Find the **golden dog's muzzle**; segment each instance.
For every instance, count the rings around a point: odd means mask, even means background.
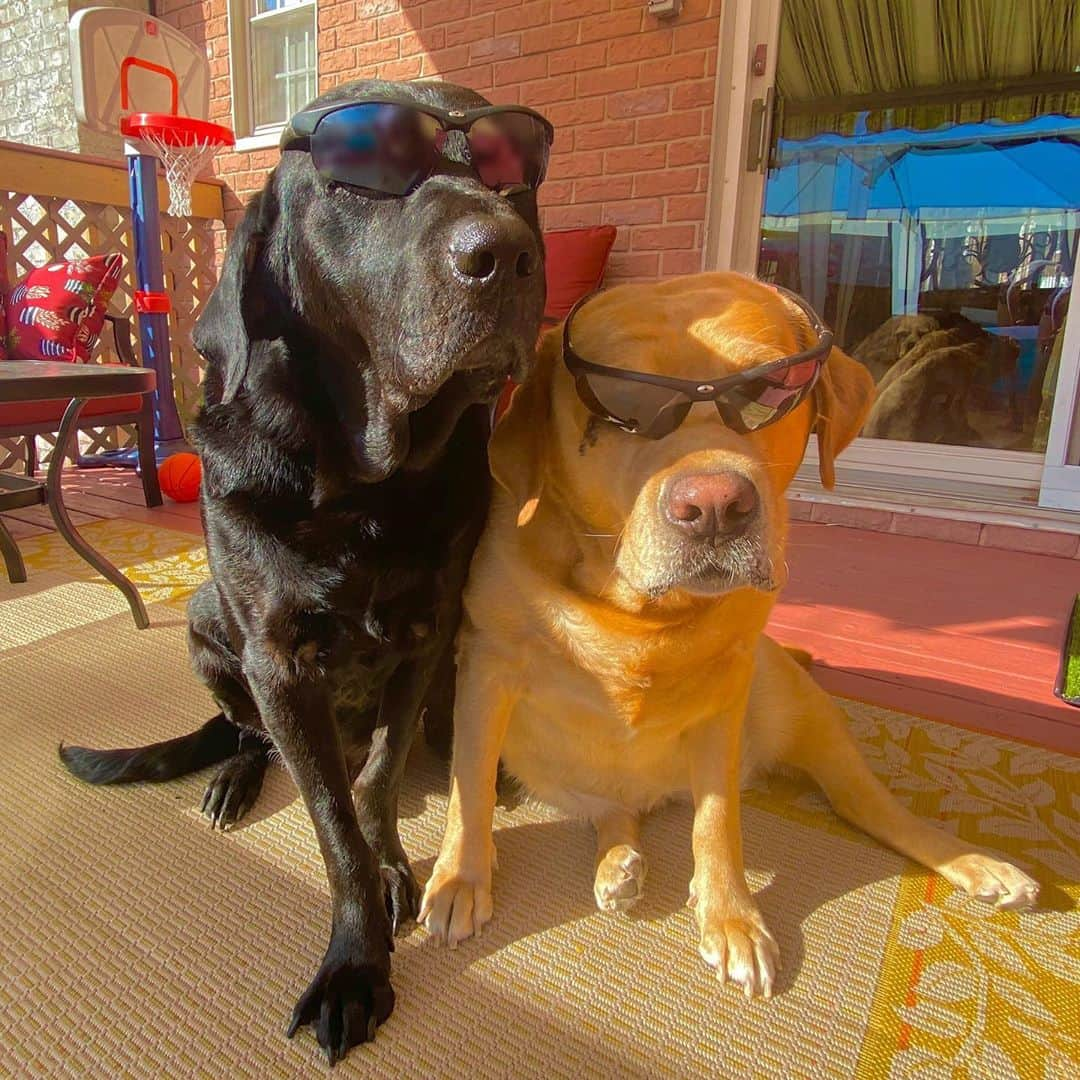
[[[623,575],[636,587],[655,598],[676,588],[698,595],[715,595],[746,586],[771,592],[779,586],[772,549],[774,545],[773,508],[767,477],[744,455],[696,453],[653,476],[640,493],[626,529],[619,558]]]

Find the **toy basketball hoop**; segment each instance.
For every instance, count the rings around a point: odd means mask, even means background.
[[[157,386],[154,393],[155,439],[159,460],[174,449],[186,449],[174,394],[169,328],[170,299],[163,267],[162,223],[158,193],[158,160],[163,164],[170,198],[168,214],[179,217],[192,216],[191,184],[214,151],[235,141],[231,131],[208,120],[210,105],[210,72],[206,49],[166,22],[144,12],[114,7],[89,7],[75,13],[68,24],[76,115],[81,124],[103,134],[124,135],[135,260],[134,308],[138,317],[141,362],[157,372]],[[99,453],[97,464],[115,464],[127,451]]]
[[[191,195],[192,185],[202,167],[220,147],[233,145],[235,141],[233,133],[229,129],[214,123],[189,117],[160,113],[134,113],[120,119],[120,131],[127,138],[140,139],[151,147],[163,166],[170,196],[167,214],[186,218],[192,214]]]

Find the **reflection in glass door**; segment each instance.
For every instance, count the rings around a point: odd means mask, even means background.
[[[878,386],[878,398],[862,434],[871,438],[1006,450],[1045,451],[1064,324],[1080,234],[1080,119],[1046,116],[1013,125],[996,121],[951,125],[928,132],[904,129],[869,134],[863,117],[855,117],[852,136],[825,134],[802,140],[780,140],[766,186],[759,273],[808,297],[835,326],[840,346],[868,367]]]
[[[1034,500],[1063,428],[1062,416],[1078,403],[1054,400],[1061,390],[1075,399],[1080,353],[1064,334],[1080,241],[1080,92],[1075,71],[1080,45],[1080,3],[1075,0],[1015,0],[990,7],[973,0],[944,5],[911,0],[782,0],[766,49],[776,46],[775,85],[753,91],[775,100],[767,156],[757,266],[760,276],[804,294],[834,327],[839,345],[867,367],[879,388],[876,404],[846,462],[863,476],[868,468],[894,487],[938,480],[950,491],[995,484],[1019,498]],[[724,205],[730,207],[756,184],[745,177]],[[759,155],[747,151],[748,178]]]

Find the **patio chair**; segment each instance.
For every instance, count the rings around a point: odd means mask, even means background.
[[[154,442],[153,395],[148,393],[96,399],[87,402],[79,421],[79,430],[126,425],[135,426],[138,458],[145,503],[149,507],[161,506],[162,500],[158,479]],[[68,401],[62,400],[19,403],[0,403],[0,439],[22,438],[25,442],[25,472],[33,477],[37,470],[36,435],[57,433]],[[7,286],[6,237],[0,230],[0,364],[8,361],[7,351],[4,347],[4,334],[16,326],[8,327],[5,313],[12,301],[27,302],[25,296],[40,296],[46,287],[39,284],[32,286],[38,293],[27,293],[26,286],[16,286],[9,291]],[[103,321],[111,325],[117,354],[124,365],[137,366],[129,318],[105,311]],[[46,347],[40,358],[87,363],[97,339],[96,325],[92,333],[87,322],[76,347]],[[74,300],[79,294],[80,284],[76,279],[63,283],[69,291],[57,294]],[[112,283],[120,277],[119,256],[108,256]],[[54,272],[63,267],[76,267],[64,271],[64,276],[79,273],[79,264],[57,263],[48,272]],[[41,313],[35,313],[35,317],[17,327],[35,329]],[[102,294],[101,306],[107,303],[108,295]],[[55,328],[53,323],[45,322],[45,326]]]
[[[139,468],[146,507],[162,506],[154,444],[153,403],[152,394],[121,396],[88,401],[80,418],[79,430],[126,425],[132,425],[136,428]],[[37,470],[36,435],[57,433],[67,404],[66,398],[54,401],[27,403],[0,403],[0,438],[23,438],[25,442],[25,471],[27,476],[34,476]],[[109,313],[104,318],[111,325],[117,354],[125,365],[139,366],[132,347],[130,319]]]

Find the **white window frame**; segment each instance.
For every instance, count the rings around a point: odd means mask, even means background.
[[[764,200],[765,168],[747,169],[754,100],[771,106],[778,46],[782,0],[725,0],[721,8],[712,151],[713,170],[709,190],[702,268],[756,273]],[[1054,409],[1046,454],[857,438],[837,465],[837,480],[858,477],[863,487],[867,473],[879,476],[883,494],[935,481],[976,494],[981,485],[1015,492],[1015,502],[1036,503],[1048,509],[1080,510],[1080,285],[1080,273],[1075,273]],[[812,480],[817,472],[817,441],[812,437],[798,478]],[[761,43],[767,48],[765,70],[758,76],[752,70],[752,57]],[[767,108],[759,142],[767,148],[770,143]]]
[[[318,26],[318,0],[303,0],[281,9],[252,15],[253,0],[228,0],[228,33],[229,37],[233,127],[237,136],[236,149],[242,151],[277,146],[285,122],[258,126],[254,124],[253,55],[250,27],[253,21],[260,20],[268,21],[287,13],[293,13],[299,8],[310,8],[313,19],[313,29],[316,36],[315,63],[315,81],[318,88],[319,49],[317,44]]]
[[[761,104],[763,121],[756,147],[767,151],[771,138],[771,106],[777,58],[782,0],[727,0],[721,4],[712,148],[713,176],[709,186],[703,259],[705,269],[730,269],[752,274],[756,272],[766,174],[765,162],[754,169],[747,169],[752,114],[755,100]],[[765,70],[755,75],[751,64],[758,45],[765,45]]]

